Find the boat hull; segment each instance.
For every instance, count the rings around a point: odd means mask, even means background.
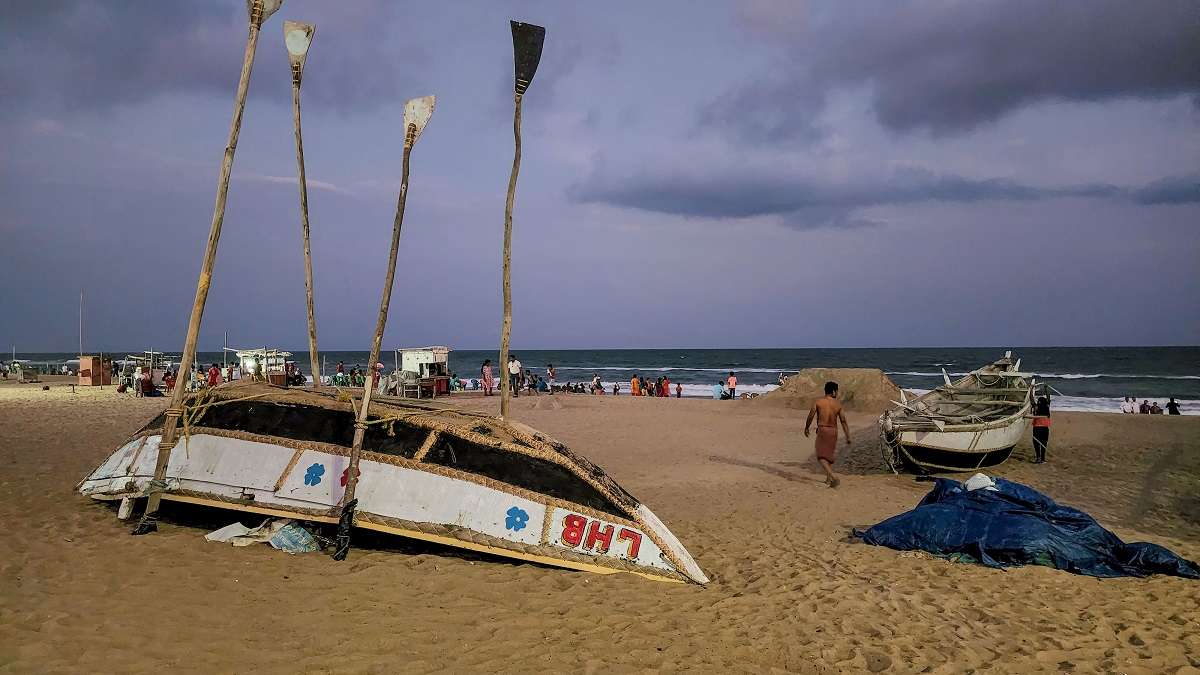
[[[1006,423],[989,425],[989,428],[961,430],[932,431],[900,431],[892,442],[901,449],[900,458],[907,465],[926,470],[957,471],[968,471],[997,465],[1006,461],[1029,427],[1031,421],[1023,417],[1013,419]]]
[[[605,512],[450,468],[381,453],[362,453],[354,526],[541,563],[602,573],[629,572],[660,580],[708,582],[682,545],[643,504],[626,516]],[[171,450],[162,498],[235,510],[328,523],[337,523],[350,463],[348,450],[337,446],[198,428]],[[145,496],[151,486],[161,435],[146,433],[125,443],[79,485],[80,492],[98,499],[119,499]]]

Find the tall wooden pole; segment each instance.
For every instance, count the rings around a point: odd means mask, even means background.
[[[306,56],[316,29],[313,25],[285,20],[284,27],[285,42],[291,66],[294,132],[297,158],[304,259],[310,363],[310,370],[314,378],[313,387],[320,387],[319,363],[313,293],[313,278],[310,245],[310,231],[305,167],[301,127],[300,102],[300,91]]]
[[[502,279],[503,313],[500,354],[501,384],[501,399],[500,414],[502,418],[508,418],[512,384],[508,361],[512,318],[511,295],[511,258],[512,214],[514,206],[516,185],[521,161],[521,117],[523,96],[533,78],[540,60],[545,32],[543,27],[514,21],[510,21],[514,47],[515,86],[514,107],[514,158],[508,186],[504,220],[503,265]]]
[[[501,398],[500,417],[508,418],[512,385],[509,364],[509,354],[512,319],[511,290],[511,258],[512,214],[515,198],[515,190],[521,161],[521,137],[520,130],[522,95],[518,92],[515,96],[514,129],[515,147],[514,158],[508,186],[504,222],[502,290],[503,300],[503,316],[499,365],[501,370]]]
[[[283,0],[248,0],[249,30],[235,101],[228,141],[220,171],[212,220],[195,296],[179,370],[189,377],[194,361],[199,330],[208,293],[222,226],[232,166],[240,130],[261,25],[279,8]],[[171,402],[166,411],[163,434],[158,453],[154,476],[149,489],[149,497],[145,512],[132,533],[136,535],[146,534],[157,530],[156,516],[165,484],[165,475],[171,451],[177,442],[178,422],[183,413],[182,406],[187,386],[177,386],[173,391]]]
[[[382,339],[388,315],[408,188],[411,150],[433,111],[435,100],[433,95],[407,101],[405,112],[406,133],[403,150],[401,183],[394,220],[388,264],[371,350],[363,396],[358,413],[347,475],[346,489],[341,501],[341,514],[333,559],[344,560],[350,548],[350,529],[353,524],[353,515],[357,502],[355,498],[361,454],[372,393],[375,367],[379,360]]]

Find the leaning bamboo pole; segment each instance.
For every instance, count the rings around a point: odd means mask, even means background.
[[[307,54],[315,29],[314,25],[291,21],[284,21],[284,35],[292,76],[292,93],[294,132],[297,158],[304,260],[310,364],[314,387],[321,387],[313,293],[313,278],[310,245],[310,230],[305,165],[301,130],[300,89]]]
[[[222,228],[232,166],[240,130],[261,25],[281,6],[283,0],[248,0],[249,30],[239,81],[236,91],[233,115],[227,144],[219,175],[213,215],[209,235],[198,281],[179,369],[181,373],[190,374],[195,357],[198,334],[209,289],[219,240]],[[178,421],[182,414],[183,401],[187,388],[184,382],[174,389],[166,416],[153,479],[150,486],[146,510],[133,531],[135,535],[146,534],[157,530],[156,516],[165,482],[165,475],[171,451],[177,442]]]
[[[394,279],[398,249],[404,214],[409,180],[411,151],[433,112],[435,101],[434,95],[409,100],[405,105],[404,117],[406,130],[403,151],[401,183],[395,215],[387,271],[368,364],[368,373],[355,427],[346,484],[346,489],[341,501],[341,511],[336,541],[336,548],[333,559],[344,560],[350,548],[350,529],[353,524],[354,512],[357,502],[355,495],[359,474],[359,467],[372,395],[374,388],[373,375],[376,371],[375,367],[379,360],[382,339],[387,320]]]
[[[515,91],[514,98],[514,158],[508,186],[505,210],[502,264],[503,268],[502,277],[503,312],[499,366],[501,370],[501,396],[500,415],[502,419],[508,417],[512,385],[509,369],[509,351],[512,320],[511,289],[511,260],[512,216],[514,205],[516,184],[521,164],[521,117],[523,96],[533,78],[540,61],[545,32],[543,27],[510,20],[514,49]]]

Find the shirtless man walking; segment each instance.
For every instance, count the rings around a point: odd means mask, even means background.
[[[832,465],[835,460],[835,454],[837,439],[837,425],[840,421],[846,440],[846,445],[850,446],[850,431],[840,403],[836,400],[838,395],[838,383],[829,380],[824,386],[825,396],[814,402],[807,418],[804,431],[805,437],[809,437],[811,424],[816,416],[817,422],[817,437],[815,443],[816,456],[821,467],[827,476],[826,484],[833,488],[840,486],[840,481],[832,471]]]

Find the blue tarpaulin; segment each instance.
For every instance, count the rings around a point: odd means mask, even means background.
[[[995,479],[996,490],[982,489],[970,491],[961,483],[947,479],[937,479],[936,485],[913,510],[893,517],[856,534],[867,543],[903,550],[923,550],[940,556],[961,557],[993,567],[1029,564],[1038,564],[1094,577],[1143,576],[1161,573],[1200,580],[1200,566],[1159,545],[1143,542],[1127,544],[1083,511],[1061,505],[1030,487],[1003,479]]]

